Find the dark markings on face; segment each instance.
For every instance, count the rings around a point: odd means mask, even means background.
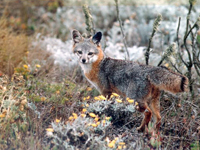
[[[76,44],[75,48],[74,49],[74,53],[77,53],[78,55],[87,54],[89,56],[93,56],[94,54],[98,54],[99,51],[98,50],[96,46],[92,43],[91,43],[89,39],[85,39],[83,42]]]
[[[99,52],[99,51],[94,43],[91,42],[90,39],[85,39],[83,42],[77,43],[74,49],[74,53],[76,53],[79,58],[80,62],[83,63],[90,63],[88,62],[92,61],[93,56],[98,54]]]

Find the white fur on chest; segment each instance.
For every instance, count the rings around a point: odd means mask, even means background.
[[[92,69],[92,64],[87,64],[79,63],[84,73],[85,74],[89,73]]]
[[[84,73],[85,74],[90,73],[90,72],[92,68],[92,64],[84,64],[80,63],[80,65]],[[97,83],[92,81],[85,76],[86,78],[90,83],[91,84],[100,92],[100,89]]]

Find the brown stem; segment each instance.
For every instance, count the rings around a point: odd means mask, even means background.
[[[127,53],[127,59],[130,60],[130,56],[127,48],[127,44],[125,39],[125,35],[122,27],[122,23],[120,17],[119,18],[119,13],[118,0],[115,0],[116,6],[117,16],[118,22],[119,20],[120,29],[123,37],[123,41],[126,53]]]
[[[179,36],[178,38],[180,25],[181,17],[179,17],[178,25],[177,30],[177,36],[178,50],[178,55],[179,57],[186,67],[187,67],[187,63],[184,61],[179,50],[180,46],[179,41]]]
[[[188,35],[189,21],[190,21],[189,17],[191,13],[191,10],[193,5],[190,3],[189,12],[188,10],[186,25],[186,29],[184,39],[184,45],[186,49],[188,55],[189,61],[187,65],[187,67],[192,67],[192,63],[193,64],[190,52],[187,46],[186,40],[187,40],[189,33]]]

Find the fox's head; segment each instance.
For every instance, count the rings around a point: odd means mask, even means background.
[[[82,37],[78,30],[74,30],[72,31],[73,47],[73,51],[79,58],[79,60],[81,64],[90,64],[97,61],[101,57],[103,57],[103,53],[100,46],[100,41],[102,37],[102,33],[101,32],[97,32],[94,36],[90,38],[86,38]]]

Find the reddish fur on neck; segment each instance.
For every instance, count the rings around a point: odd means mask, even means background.
[[[98,76],[99,72],[99,65],[102,60],[104,57],[103,50],[102,52],[101,46],[99,46],[97,47],[99,51],[98,58],[92,65],[92,67],[89,73],[85,73],[85,76],[90,80],[93,82],[97,83],[99,86],[99,80]]]

